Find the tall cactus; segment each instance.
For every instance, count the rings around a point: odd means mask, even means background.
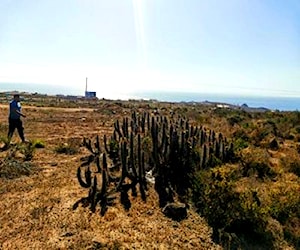
[[[145,178],[144,161],[144,154],[142,153],[141,146],[141,137],[139,133],[138,138],[138,151],[137,149],[138,155],[138,179],[141,196],[143,201],[146,201],[145,184]]]

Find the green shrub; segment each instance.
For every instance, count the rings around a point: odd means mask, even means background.
[[[289,242],[295,246],[295,249],[300,249],[300,220],[299,215],[298,217],[294,217],[288,220],[285,224],[283,228],[284,230],[284,238]]]
[[[232,210],[230,207],[234,205],[234,201],[238,199],[238,195],[233,192],[234,175],[238,173],[230,172],[224,167],[220,167],[209,170],[204,170],[197,173],[194,183],[193,188],[193,201],[196,207],[201,214],[207,218],[209,224],[217,228],[223,228],[230,223],[232,214],[230,214]]]
[[[32,140],[32,142],[31,142],[34,148],[45,148],[45,142],[44,141],[39,139],[34,139],[36,140]]]
[[[233,137],[236,139],[239,139],[240,138],[246,141],[249,141],[249,136],[245,130],[244,129],[240,129],[238,130],[233,133]]]
[[[299,149],[297,144],[297,148],[294,153],[290,153],[287,158],[287,156],[281,158],[280,160],[281,166],[287,169],[288,171],[293,173],[299,177],[300,177],[300,157],[299,155],[300,147],[299,145]]]
[[[3,151],[7,150],[9,147],[10,146],[10,142],[7,137],[1,136],[0,139],[0,143],[2,144],[0,150]]]
[[[272,191],[272,203],[270,206],[270,213],[273,218],[277,219],[280,223],[285,224],[289,219],[300,216],[300,196],[298,192],[299,192],[299,185],[292,188],[288,188],[284,189],[284,187],[281,187],[279,192]]]
[[[300,162],[298,161],[296,162],[294,162],[290,163],[290,171],[297,175],[299,178],[300,176]]]
[[[34,165],[29,162],[24,162],[20,160],[14,159],[6,159],[0,161],[0,178],[11,179],[17,178],[23,175],[25,175],[27,176],[31,174],[34,168]]]
[[[299,134],[300,134],[300,125],[299,125],[295,127],[295,131]]]
[[[234,150],[237,151],[247,148],[249,145],[249,143],[245,140],[241,138],[239,138],[235,140],[234,143]]]
[[[11,179],[17,178],[23,175],[29,176],[35,169],[35,167],[32,163],[27,161],[26,154],[24,158],[17,158],[16,156],[17,152],[19,152],[22,150],[17,146],[10,147],[6,153],[6,155],[0,161],[0,178]]]
[[[242,164],[242,170],[243,176],[249,177],[255,175],[260,179],[268,178],[272,178],[276,177],[276,173],[271,167],[269,161],[269,154],[266,149],[256,148],[251,148],[249,151],[248,149],[241,151],[240,156]]]
[[[233,166],[225,165],[226,166],[218,167],[213,169],[200,171],[196,176],[193,189],[193,201],[200,214],[206,218],[210,226],[212,226],[214,231],[214,239],[223,245],[228,245],[228,242],[224,242],[223,236],[229,233],[233,235],[237,235],[240,239],[246,239],[258,241],[262,244],[266,246],[272,245],[272,240],[266,232],[268,217],[268,209],[262,206],[260,199],[256,190],[250,190],[240,193],[236,191],[236,180],[241,177],[239,169],[237,166]],[[238,241],[240,245],[249,244],[239,240]]]
[[[73,155],[78,153],[78,148],[77,148],[74,146],[67,143],[62,143],[60,144],[53,150],[57,153],[62,154]]]
[[[18,145],[17,147],[20,152],[24,155],[24,159],[25,161],[29,161],[33,158],[35,150],[35,146],[30,142],[29,143],[23,144]]]
[[[235,124],[239,124],[240,122],[244,120],[244,118],[242,118],[242,117],[238,115],[234,115],[234,116],[229,117],[227,120],[230,126],[234,126]]]

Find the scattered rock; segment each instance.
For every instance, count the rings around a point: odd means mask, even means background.
[[[178,203],[174,202],[172,203],[168,203],[162,210],[162,211],[164,214],[166,216],[174,220],[179,221],[183,220],[183,219],[187,218],[187,206],[183,203]]]
[[[67,232],[63,234],[62,233],[61,237],[70,237],[74,235],[74,233],[72,232]]]
[[[276,139],[277,138],[274,138],[270,140],[269,144],[269,148],[272,150],[278,150],[279,149],[279,145]]]
[[[153,215],[154,213],[153,209],[151,209],[147,211],[146,214],[149,215]]]
[[[58,163],[57,162],[53,162],[50,164],[53,168],[54,167],[58,166]]]
[[[152,170],[148,170],[150,171],[146,172],[146,176],[145,177],[147,181],[148,182],[152,184],[155,184],[155,177],[153,175],[153,171]]]

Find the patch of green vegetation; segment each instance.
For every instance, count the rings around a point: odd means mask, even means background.
[[[26,143],[25,143],[17,145],[17,147],[20,153],[22,153],[24,155],[24,159],[25,161],[29,161],[33,158],[35,149],[34,145],[30,142]]]
[[[232,116],[228,118],[227,119],[228,122],[230,126],[235,126],[233,125],[238,124],[244,120],[244,118],[239,115],[236,115]]]
[[[267,150],[259,148],[251,148],[251,150],[246,150],[242,151],[240,155],[240,159],[242,164],[242,170],[243,176],[248,177],[253,175],[262,180],[266,178],[271,178],[271,179],[276,177],[276,173],[271,167],[269,161],[269,154]]]
[[[24,162],[19,160],[13,159],[5,159],[0,161],[0,178],[11,179],[17,178],[22,176],[24,175],[28,176],[32,173],[34,169],[34,165],[32,163],[28,162]]]
[[[220,167],[208,170],[200,171],[196,176],[193,189],[193,201],[200,214],[206,218],[209,224],[213,227],[214,231],[213,235],[215,240],[225,246],[243,247],[250,243],[242,240],[246,238],[260,242],[261,245],[269,248],[272,244],[272,241],[266,233],[266,229],[268,222],[268,211],[266,207],[262,206],[260,199],[256,190],[249,190],[242,192],[236,192],[236,182],[241,176],[241,172],[238,166],[229,165],[225,165]],[[228,233],[230,237],[225,238]],[[230,238],[232,242],[228,242]]]
[[[45,148],[45,142],[43,140],[39,139],[35,139],[31,141],[32,144],[34,148]]]
[[[78,149],[78,148],[73,145],[66,143],[61,143],[55,147],[54,151],[59,154],[63,154],[72,155],[77,154],[79,150]]]
[[[300,134],[300,125],[296,125],[298,126],[294,126],[296,127],[294,128],[296,132],[296,133]]]
[[[237,151],[247,148],[249,145],[248,141],[247,141],[242,138],[239,138],[235,140],[234,143],[234,150]]]
[[[21,148],[17,145],[13,147],[11,147],[8,149],[4,158],[0,160],[0,178],[11,179],[17,178],[22,176],[25,175],[27,176],[34,172],[35,168],[36,168],[35,165],[28,161],[28,156],[24,155],[24,158],[17,157],[18,152],[19,153],[23,153]]]
[[[290,171],[297,175],[299,178],[300,176],[300,162],[291,162],[289,168],[290,166]]]

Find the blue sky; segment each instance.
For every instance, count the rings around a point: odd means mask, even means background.
[[[300,96],[300,0],[294,0],[137,0],[15,0],[0,0],[0,90],[2,82],[19,82],[56,85],[82,90],[88,76],[89,89],[97,91],[99,97],[122,97],[136,91],[152,90],[247,95],[284,96]]]

